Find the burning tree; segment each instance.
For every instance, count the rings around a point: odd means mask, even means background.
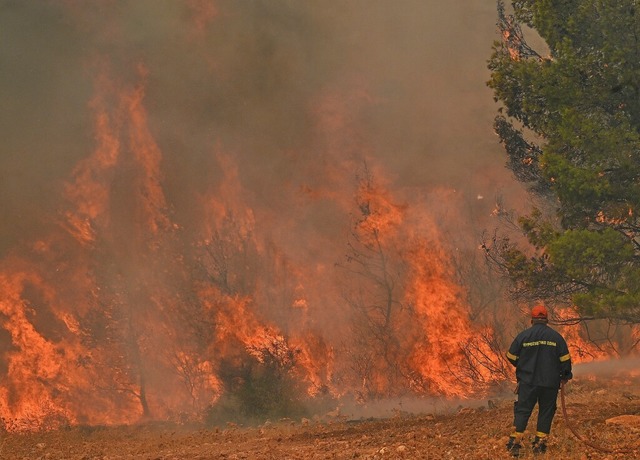
[[[272,7],[226,4],[266,20],[256,35],[233,43],[216,38],[247,31],[243,14],[229,14],[208,32],[207,23],[217,17],[209,2],[189,1],[158,9],[159,27],[138,28],[137,14],[148,20],[149,11],[133,2],[93,5],[70,2],[51,3],[45,15],[59,18],[66,37],[71,26],[101,46],[83,45],[83,66],[95,83],[95,94],[87,103],[94,131],[71,164],[64,177],[51,180],[61,193],[41,215],[42,227],[0,261],[0,414],[8,430],[50,428],[71,424],[123,424],[145,419],[194,420],[229,402],[244,415],[261,417],[300,413],[299,398],[330,398],[357,393],[364,399],[401,395],[468,396],[487,379],[477,357],[488,357],[483,344],[491,342],[491,332],[472,324],[477,310],[467,302],[441,234],[421,193],[404,195],[404,184],[383,184],[386,172],[376,169],[376,181],[367,166],[358,181],[354,217],[349,182],[356,163],[364,157],[377,169],[376,152],[369,148],[371,114],[383,113],[378,85],[367,85],[367,75],[346,76],[338,70],[336,80],[325,80],[315,60],[308,75],[301,65],[315,47],[299,46],[316,20],[289,21],[293,3],[286,1]],[[344,250],[334,242],[350,229],[347,258],[337,276],[333,266]],[[178,57],[175,78],[163,78],[171,57]],[[67,97],[42,89],[57,104],[85,96]],[[283,26],[296,36],[283,48]],[[285,110],[272,110],[271,104],[296,101]],[[54,111],[76,116],[76,107]],[[212,51],[214,41],[231,47]],[[64,85],[75,86],[65,71]],[[62,141],[54,153],[68,149]],[[59,53],[50,59],[59,68]],[[336,278],[345,282],[341,293]]]
[[[316,368],[329,351],[321,345],[312,352],[302,325],[290,326],[301,309],[306,308],[296,297],[297,276],[290,263],[277,247],[257,234],[254,214],[238,181],[236,166],[232,159],[224,155],[218,155],[220,166],[225,172],[225,181],[203,200],[204,213],[207,217],[202,232],[207,236],[197,244],[195,279],[198,299],[204,307],[204,315],[211,320],[211,328],[205,354],[219,383],[220,396],[208,405],[206,417],[209,422],[219,422],[223,420],[256,420],[268,418],[300,415],[302,410],[301,401],[327,382],[316,376]]]
[[[149,129],[143,102],[145,93],[144,68],[137,86],[120,85],[104,77],[99,81],[100,91],[95,101],[97,146],[94,154],[78,165],[74,173],[74,180],[67,184],[66,191],[68,210],[64,212],[66,230],[82,245],[81,253],[91,254],[94,262],[86,268],[91,275],[88,285],[80,286],[92,294],[85,310],[77,313],[79,328],[90,358],[82,362],[82,368],[101,376],[93,382],[98,393],[112,400],[128,418],[135,413],[144,418],[165,416],[184,404],[180,400],[186,397],[194,400],[194,376],[185,374],[194,351],[185,345],[194,333],[191,322],[178,321],[186,316],[203,317],[193,309],[200,308],[189,295],[191,289],[180,228],[171,221],[169,208],[162,188],[161,153]],[[190,376],[187,395],[176,388]],[[194,307],[185,315],[185,306],[190,303]],[[158,397],[162,393],[173,395],[168,398]]]
[[[402,284],[406,269],[393,251],[391,240],[394,230],[401,221],[402,207],[385,201],[375,184],[372,176],[365,163],[362,177],[358,178],[356,201],[358,211],[348,243],[348,251],[345,264],[338,265],[356,277],[349,279],[354,281],[357,288],[345,293],[345,299],[350,307],[352,315],[351,321],[352,343],[348,345],[356,377],[360,384],[360,396],[365,399],[394,395],[407,386],[409,370],[405,366],[408,350],[402,345],[406,337],[413,335],[408,318],[408,306],[402,303]]]
[[[359,396],[364,399],[396,396],[411,392],[419,394],[468,395],[471,383],[479,390],[486,384],[505,378],[495,346],[493,334],[489,329],[482,330],[471,325],[464,294],[454,281],[455,275],[433,222],[415,214],[410,206],[396,204],[387,190],[375,180],[366,165],[358,179],[356,201],[357,211],[345,261],[338,266],[345,271],[350,288],[345,290],[345,297],[351,313],[351,341],[346,345],[355,377],[354,387],[359,388]],[[412,221],[411,214],[419,219]]]

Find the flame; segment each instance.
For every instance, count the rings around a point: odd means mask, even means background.
[[[143,418],[175,419],[185,415],[196,418],[230,389],[222,368],[229,362],[241,366],[244,361],[274,365],[301,384],[308,396],[353,394],[363,399],[405,395],[471,396],[473,381],[460,365],[465,357],[461,345],[491,332],[472,323],[463,291],[455,279],[448,251],[434,218],[435,207],[422,196],[394,191],[382,167],[366,155],[367,145],[363,140],[360,153],[347,139],[356,130],[349,111],[374,102],[362,92],[346,106],[343,98],[331,97],[316,114],[321,135],[317,137],[329,160],[352,148],[348,159],[327,162],[328,182],[311,187],[319,193],[306,194],[302,179],[286,190],[295,193],[288,203],[301,215],[311,217],[316,209],[328,209],[344,217],[344,243],[321,238],[296,217],[276,219],[242,184],[242,164],[219,142],[212,148],[220,178],[194,198],[194,224],[174,220],[166,193],[164,155],[150,126],[145,104],[148,70],[139,65],[135,84],[118,81],[104,71],[96,82],[96,95],[90,105],[94,115],[95,149],[76,166],[65,186],[58,224],[19,255],[3,260],[0,269],[2,323],[5,373],[0,398],[0,413],[7,429],[21,430],[81,423],[101,424],[132,423]],[[451,202],[451,193],[441,192],[435,202]],[[495,377],[479,368],[479,377],[488,382]],[[303,234],[301,247],[287,239]],[[331,265],[347,254],[340,271]],[[358,157],[364,166],[352,177]]]
[[[386,187],[372,179],[372,175],[364,174],[357,191],[358,217],[350,256],[351,270],[360,276],[359,286],[356,296],[351,301],[357,314],[353,331],[355,360],[361,363],[358,369],[363,393],[371,395],[394,395],[402,392],[404,388],[418,393],[437,394],[445,396],[470,396],[471,379],[460,365],[464,357],[463,345],[484,332],[472,325],[469,316],[469,307],[465,304],[463,292],[454,280],[453,271],[436,226],[428,214],[420,211],[428,207],[417,198],[400,204],[398,198]],[[489,382],[493,379],[487,370],[477,369],[477,375]],[[489,356],[491,351],[478,344]]]
[[[56,344],[49,341],[38,331],[29,316],[34,314],[34,308],[22,298],[23,292],[29,286],[42,286],[42,280],[34,274],[18,271],[8,274],[3,273],[0,277],[0,282],[3,287],[3,296],[0,302],[0,310],[3,316],[2,327],[10,336],[11,350],[5,353],[6,376],[0,395],[0,407],[3,419],[12,419],[12,425],[17,428],[29,427],[34,419],[42,419],[51,412],[46,409],[53,407],[69,417],[69,412],[60,407],[60,401],[54,401],[46,382],[63,379],[65,370],[61,359],[70,347],[65,347],[63,343]],[[45,297],[44,301],[50,301],[53,294],[52,290],[40,293]],[[59,381],[59,389],[63,389],[63,384]]]
[[[230,156],[219,151],[215,154],[224,177],[216,189],[202,199],[203,224],[202,233],[204,237],[201,245],[205,256],[200,260],[212,283],[201,284],[199,297],[213,317],[213,322],[217,325],[215,339],[210,346],[211,354],[217,356],[217,362],[231,358],[244,351],[260,362],[264,362],[265,353],[281,365],[292,367],[291,372],[307,384],[309,394],[313,394],[330,383],[331,352],[322,339],[309,333],[306,329],[310,305],[303,284],[298,280],[292,290],[291,300],[283,304],[285,320],[280,326],[268,318],[268,310],[261,317],[259,305],[273,287],[263,285],[259,279],[252,279],[258,275],[261,268],[257,265],[237,265],[248,258],[260,260],[270,256],[266,253],[274,249],[258,239],[255,213],[247,203],[247,198],[239,182],[238,167]],[[281,255],[272,254],[276,264],[286,264]],[[276,287],[281,288],[282,281],[275,281]],[[238,270],[242,271],[243,281],[239,277]],[[286,335],[283,328],[290,330]]]
[[[170,152],[148,109],[153,106],[154,67],[137,61],[111,62],[106,58],[95,67],[95,94],[88,103],[93,119],[94,144],[62,184],[59,208],[43,218],[46,224],[37,238],[13,249],[0,263],[0,414],[6,430],[50,429],[69,424],[122,424],[147,419],[174,420],[197,419],[231,389],[224,365],[273,364],[299,383],[307,397],[355,395],[363,400],[408,395],[471,396],[473,380],[460,365],[465,358],[462,345],[492,334],[488,328],[473,323],[463,288],[455,277],[450,249],[435,215],[439,206],[459,205],[448,190],[431,199],[397,184],[375,157],[361,115],[381,103],[363,78],[355,76],[320,89],[310,97],[307,116],[313,121],[309,145],[289,147],[282,156],[293,165],[274,191],[249,183],[264,171],[247,162],[242,143],[220,135],[207,146],[213,168],[202,173],[202,182],[187,191],[176,189],[170,161],[183,152]],[[203,48],[206,29],[220,15],[213,1],[187,0],[189,45]],[[94,18],[75,0],[66,2],[87,28]],[[125,33],[114,24],[108,24],[103,39]],[[204,68],[221,72],[219,65],[206,53]],[[496,377],[479,368],[477,376],[488,382]],[[174,209],[178,193],[188,209]],[[265,165],[273,152],[264,151]]]
[[[459,378],[455,368],[461,356],[460,344],[468,341],[472,338],[473,332],[465,306],[461,304],[459,288],[451,282],[451,274],[446,271],[450,269],[445,264],[436,242],[420,241],[410,253],[413,276],[412,286],[409,292],[415,305],[425,341],[415,345],[413,357],[414,363],[420,375],[435,392],[450,396],[469,395],[469,382]]]
[[[4,316],[3,327],[12,346],[3,354],[7,369],[0,409],[8,429],[42,428],[54,414],[58,423],[128,423],[147,412],[162,416],[163,406],[177,404],[187,396],[175,391],[178,381],[166,378],[168,394],[178,396],[177,401],[155,401],[144,380],[158,371],[180,373],[162,353],[140,365],[137,356],[177,333],[167,328],[163,303],[175,296],[165,286],[161,270],[152,274],[140,259],[155,259],[150,265],[156,265],[172,254],[158,254],[170,242],[165,234],[175,229],[167,216],[167,207],[161,184],[160,151],[149,130],[144,107],[144,81],[134,88],[120,87],[104,76],[98,79],[99,93],[91,105],[95,112],[96,148],[92,155],[78,164],[63,191],[67,201],[60,223],[66,233],[53,233],[32,246],[43,266],[19,259],[4,261],[0,275],[4,293],[0,303]],[[124,207],[120,197],[114,194],[114,181],[123,173],[131,179],[126,185],[134,193]],[[126,328],[120,331],[104,329],[106,321]],[[121,273],[109,274],[110,266],[116,263],[121,265]],[[125,219],[113,220],[114,210],[126,212]],[[98,254],[107,264],[99,267],[93,259]],[[208,384],[212,392],[217,389],[214,379]],[[103,340],[94,338],[102,329]],[[123,244],[122,236],[134,244]],[[206,360],[197,365],[206,369]]]
[[[502,39],[505,44],[511,60],[516,61],[521,61],[521,53],[519,48],[520,44],[520,39],[515,35],[513,35],[509,29],[504,29],[502,32]]]
[[[586,324],[576,321],[580,316],[576,306],[568,308],[556,309],[555,314],[560,323],[568,324],[560,327],[561,331],[567,341],[573,362],[578,363],[605,360],[615,356],[622,356],[626,355],[635,348],[638,342],[638,325],[622,325],[612,324],[605,320],[601,320]]]
[[[404,220],[404,214],[407,208],[406,205],[394,203],[382,184],[373,183],[368,179],[360,181],[359,188],[357,192],[357,202],[362,218],[358,221],[359,232],[363,237],[367,244],[384,244],[387,238],[393,238],[397,233]]]
[[[187,0],[186,5],[192,10],[192,19],[196,35],[200,36],[204,33],[211,22],[215,19],[218,14],[218,11],[214,2],[210,0]]]
[[[73,172],[73,180],[65,186],[65,197],[74,205],[65,212],[67,230],[79,241],[88,244],[93,242],[95,238],[95,223],[97,219],[104,218],[109,205],[109,189],[108,184],[112,176],[120,154],[120,140],[116,133],[120,120],[113,120],[106,110],[103,91],[100,91],[91,103],[95,113],[95,137],[97,146],[94,153],[88,158],[80,162]],[[100,83],[101,90],[110,83],[102,76]]]

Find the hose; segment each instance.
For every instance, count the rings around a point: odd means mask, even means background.
[[[600,445],[594,443],[586,439],[578,433],[573,425],[570,420],[567,413],[565,399],[564,382],[562,382],[560,387],[561,403],[562,410],[566,424],[575,437],[586,445],[598,451],[606,453],[614,453],[612,454],[622,453],[626,454],[636,452],[637,449],[633,449],[623,448],[615,449],[604,447]]]

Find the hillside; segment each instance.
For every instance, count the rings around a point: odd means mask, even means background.
[[[253,428],[234,426],[207,428],[153,423],[127,427],[78,427],[53,432],[25,434],[3,434],[0,455],[2,459],[122,460],[127,459],[169,460],[246,459],[492,459],[510,458],[504,447],[511,423],[512,395],[490,400],[427,413],[411,414],[398,410],[392,417],[349,419],[347,415],[329,414],[309,420],[281,420]],[[640,450],[640,374],[635,369],[609,376],[580,374],[568,385],[566,397],[568,414],[574,425],[584,437],[607,448],[631,447]],[[575,438],[565,423],[559,401],[549,452],[544,459],[619,459],[640,458],[640,453],[602,453],[586,446]],[[535,458],[527,450],[520,458]]]

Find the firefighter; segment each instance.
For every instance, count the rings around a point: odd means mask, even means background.
[[[514,431],[509,438],[507,449],[515,457],[519,456],[525,430],[534,407],[538,404],[537,430],[533,444],[533,453],[545,453],[547,449],[546,443],[556,409],[556,400],[561,383],[565,383],[572,378],[572,369],[570,356],[565,339],[556,331],[548,326],[548,311],[542,304],[533,308],[531,312],[531,327],[518,334],[511,345],[506,356],[516,369],[517,389],[517,400],[514,404]]]

